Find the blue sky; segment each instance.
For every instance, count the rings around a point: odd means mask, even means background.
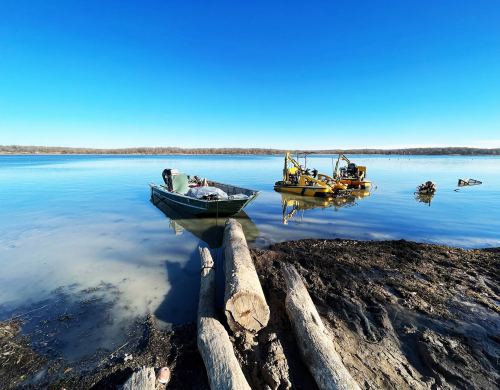
[[[49,145],[104,147],[154,146],[215,147],[333,148],[338,147],[466,146],[500,147],[500,1],[446,1],[263,1],[242,2],[232,1],[46,1],[0,0],[0,144]]]

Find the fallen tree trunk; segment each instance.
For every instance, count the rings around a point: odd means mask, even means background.
[[[358,385],[347,370],[335,349],[332,336],[326,329],[308,292],[299,274],[293,265],[282,263],[281,266],[286,284],[286,299],[285,304],[287,313],[292,325],[303,361],[307,365],[319,388],[331,390],[344,389],[360,389]]]
[[[123,386],[123,390],[155,390],[156,381],[155,370],[151,367],[143,367],[138,371],[134,372],[131,377],[127,380]]]
[[[229,327],[235,332],[243,330],[256,333],[268,324],[270,312],[248,248],[246,240],[240,223],[233,219],[228,219],[224,232],[225,262],[225,288],[224,307]]]
[[[244,390],[250,390],[248,383],[234,354],[233,346],[225,329],[221,323],[215,317],[215,274],[214,263],[208,248],[200,248],[201,264],[201,276],[200,291],[198,313],[198,335],[197,344],[206,368],[211,389],[216,389],[227,390],[231,389]]]

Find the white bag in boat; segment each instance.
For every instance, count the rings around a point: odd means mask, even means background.
[[[237,194],[229,196],[230,199],[239,200],[243,200],[248,199],[248,196],[244,194],[240,193],[241,194]]]
[[[191,187],[187,193],[187,196],[199,199],[207,198],[222,199],[227,199],[228,195],[220,189],[216,187],[206,186],[202,187]]]

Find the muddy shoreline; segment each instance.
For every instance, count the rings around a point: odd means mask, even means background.
[[[270,298],[271,312],[284,314],[283,282],[279,270],[279,263],[284,261],[294,264],[301,274],[308,290],[327,326],[331,329],[345,365],[361,386],[367,388],[497,388],[499,383],[500,330],[499,275],[500,249],[467,250],[402,241],[369,242],[342,240],[305,240],[278,244],[265,251],[254,251],[258,271],[263,277],[263,287]],[[293,343],[287,319],[275,315],[271,325],[282,331],[284,345]]]
[[[500,384],[500,297],[499,278],[500,248],[468,250],[402,241],[302,240],[276,244],[265,250],[253,249],[252,254],[271,312],[271,322],[257,337],[258,344],[249,349],[244,341],[234,337],[235,352],[253,389],[264,389],[267,384],[262,368],[269,354],[268,339],[276,333],[289,368],[291,387],[299,389],[315,389],[315,384],[300,358],[284,307],[284,285],[279,266],[281,262],[293,263],[302,276],[309,292],[325,324],[332,332],[345,365],[362,388],[405,388],[426,389],[469,388],[498,388]],[[153,316],[138,320],[130,334],[130,342],[117,351],[96,357],[94,363],[84,362],[71,365],[39,355],[30,348],[29,339],[21,334],[22,323],[16,320],[0,323],[0,388],[113,389],[124,382],[134,369],[145,365],[155,367],[169,366],[173,371],[169,389],[209,388],[204,368],[196,346],[196,325],[191,323],[170,330],[159,330]]]

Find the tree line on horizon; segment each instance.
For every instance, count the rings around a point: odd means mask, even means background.
[[[93,148],[34,146],[8,145],[0,145],[0,154],[112,154],[151,155],[174,154],[233,154],[256,155],[278,155],[286,152],[316,154],[336,154],[340,153],[351,154],[373,154],[396,155],[500,155],[500,148],[492,148],[446,147],[433,147],[386,149],[335,149],[313,150],[294,150],[263,148],[195,148],[161,147],[108,148],[101,149]]]

